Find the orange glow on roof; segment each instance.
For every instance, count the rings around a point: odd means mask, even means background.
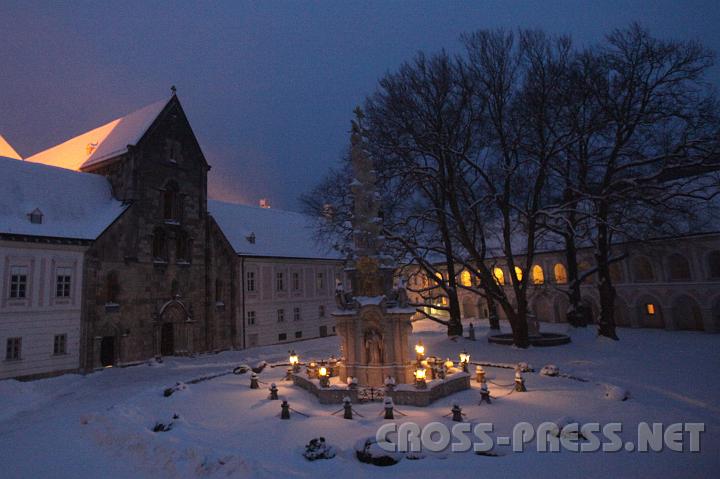
[[[34,155],[25,160],[73,170],[79,170],[118,156],[126,152],[128,145],[135,145],[141,138],[167,104],[167,99],[149,105],[125,116],[111,121],[107,123]]]
[[[22,160],[22,158],[12,147],[0,134],[0,157],[4,157],[13,159]]]

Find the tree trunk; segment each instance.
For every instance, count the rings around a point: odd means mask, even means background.
[[[489,326],[491,330],[500,330],[500,326],[498,313],[496,304],[492,297],[488,295],[487,298]]]
[[[582,299],[577,259],[577,252],[574,235],[570,234],[565,235],[566,257],[568,280],[568,289],[569,309],[566,313],[566,321],[574,327],[585,327],[587,323],[581,310]]]
[[[528,333],[528,329],[526,317],[521,315],[520,311],[516,312],[511,308],[504,308],[512,327],[513,343],[516,347],[525,349],[529,347]]]
[[[616,292],[610,274],[610,238],[606,220],[604,220],[607,216],[605,209],[601,207],[600,212],[600,221],[598,225],[598,242],[596,252],[596,260],[598,268],[598,288],[600,299],[600,313],[598,334],[618,341],[614,317],[614,304]]]
[[[450,316],[447,327],[447,336],[462,336],[463,332],[463,328],[461,318],[460,306],[457,291],[453,288],[449,288],[448,293],[449,312]]]

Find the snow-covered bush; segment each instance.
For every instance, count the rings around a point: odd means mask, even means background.
[[[525,362],[521,362],[517,363],[516,369],[518,369],[522,372],[532,372],[533,370],[530,364],[529,364]]]
[[[615,401],[624,401],[630,398],[630,394],[629,391],[621,387],[610,384],[603,384],[604,396],[605,399]]]
[[[330,459],[336,456],[335,448],[326,443],[324,437],[319,437],[311,440],[305,447],[305,451],[303,455],[307,460],[312,461],[319,459]]]
[[[390,466],[398,463],[402,458],[401,454],[385,451],[378,445],[375,437],[370,437],[368,438],[359,440],[355,446],[356,456],[359,461],[379,466]]]
[[[559,368],[555,365],[551,364],[548,364],[541,369],[540,374],[542,375],[554,377],[559,375]]]
[[[181,382],[177,382],[175,386],[168,388],[165,389],[163,393],[164,397],[168,397],[178,391],[183,391],[187,389],[187,385],[186,384]]]

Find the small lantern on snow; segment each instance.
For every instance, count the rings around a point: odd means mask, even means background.
[[[463,372],[468,372],[468,364],[470,360],[470,355],[464,349],[459,355],[460,362]]]
[[[417,369],[414,374],[415,376],[415,384],[416,388],[420,389],[424,389],[427,387],[426,378],[426,370],[424,369]]]
[[[284,420],[289,420],[290,418],[290,408],[289,404],[287,400],[283,400],[281,404],[281,413],[280,418]]]
[[[452,415],[452,421],[457,422],[462,422],[463,420],[463,415],[461,407],[457,404],[453,404],[451,411]]]
[[[445,368],[448,370],[454,367],[454,363],[450,358],[446,358],[446,360],[444,364]]]
[[[352,420],[353,418],[353,414],[351,400],[348,396],[347,396],[343,398],[343,404],[344,416],[343,414],[344,419],[348,419]]]
[[[321,366],[318,371],[318,375],[320,384],[321,387],[325,388],[329,387],[329,380],[328,371],[326,367],[325,366]]]
[[[293,349],[290,353],[289,358],[289,362],[291,366],[294,373],[300,372],[299,371],[299,358],[297,354],[296,354],[294,350]]]
[[[251,375],[251,379],[250,386],[251,389],[259,389],[258,375],[257,374],[253,372]]]

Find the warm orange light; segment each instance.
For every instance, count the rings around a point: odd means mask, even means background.
[[[424,369],[417,369],[414,374],[417,381],[418,380],[425,380],[426,378],[426,370]]]
[[[651,303],[647,303],[649,304],[646,304],[646,310],[648,315],[655,315],[655,305]]]
[[[447,370],[454,367],[454,362],[448,358],[445,362],[444,364]]]
[[[468,363],[470,359],[470,354],[463,350],[459,355],[460,362],[463,363]]]
[[[461,278],[460,276],[462,286],[469,287],[472,285],[472,280],[470,272],[464,269],[461,273]]]
[[[538,285],[544,284],[544,273],[542,267],[539,265],[534,265],[532,269],[532,278],[533,284]]]
[[[498,285],[504,285],[505,283],[504,278],[504,274],[503,270],[499,267],[495,267],[493,270],[493,274]]]
[[[424,355],[425,351],[425,348],[423,344],[422,340],[420,340],[415,347],[415,350],[417,354],[421,356]]]
[[[325,366],[319,368],[319,373],[318,373],[320,377],[324,377],[327,376],[327,370]]]
[[[566,284],[568,279],[567,277],[567,273],[566,269],[562,263],[555,264],[553,269],[554,273],[555,281],[558,284]]]
[[[522,269],[516,266],[514,268],[515,274],[517,278],[518,281],[522,281],[523,275]]]
[[[297,365],[299,362],[299,358],[297,354],[293,351],[292,351],[289,357],[289,363],[293,366]]]

